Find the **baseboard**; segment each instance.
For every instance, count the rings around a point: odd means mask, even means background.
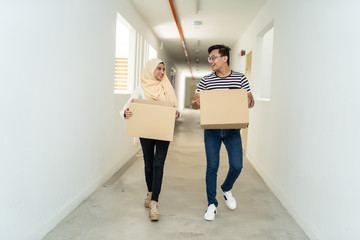
[[[319,240],[318,234],[316,232],[312,227],[308,225],[301,215],[298,212],[292,203],[283,193],[273,181],[268,177],[263,169],[262,169],[260,164],[253,158],[251,156],[248,151],[247,153],[246,151],[246,157],[249,162],[254,168],[262,178],[267,185],[278,199],[284,207],[294,219],[308,237],[309,239],[314,240]]]
[[[24,239],[31,240],[40,240],[60,222],[85,200],[101,186],[110,179],[116,174],[120,171],[122,171],[122,168],[126,168],[124,171],[131,165],[131,161],[136,153],[141,149],[139,144],[136,144],[131,151],[107,171],[104,175],[100,177],[87,187],[84,191],[79,194],[66,204],[58,211],[47,221],[40,226],[31,234]]]
[[[140,144],[139,146],[138,144],[139,148],[131,158],[124,164],[109,178],[108,179],[103,185],[104,186],[108,187],[112,187],[112,186],[127,169],[134,163],[136,159],[138,159],[139,158],[135,155],[140,149]]]

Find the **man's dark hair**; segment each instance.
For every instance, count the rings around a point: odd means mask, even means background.
[[[228,65],[230,65],[230,53],[229,53],[231,49],[227,46],[223,45],[213,45],[208,48],[208,53],[210,54],[213,50],[218,49],[219,49],[219,54],[222,56],[226,56],[228,57],[227,62]]]

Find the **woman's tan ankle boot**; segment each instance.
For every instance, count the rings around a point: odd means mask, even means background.
[[[160,216],[158,208],[158,202],[154,201],[151,201],[149,207],[149,216],[151,221],[158,221],[160,218]]]
[[[151,202],[152,192],[148,192],[147,195],[147,196],[144,202],[144,206],[147,208],[149,208],[150,202]]]

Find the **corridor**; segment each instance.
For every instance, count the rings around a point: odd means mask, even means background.
[[[37,0],[2,0],[0,4],[0,100],[1,104],[0,133],[0,185],[1,193],[0,240],[41,240],[214,239],[263,239],[360,240],[360,164],[359,157],[360,113],[359,82],[360,28],[360,1],[350,0],[317,1],[257,0],[151,0],[112,0],[108,1],[68,0],[41,1]],[[233,190],[238,203],[236,211],[229,211],[220,195],[218,213],[214,222],[203,221],[206,208],[205,177],[205,159],[202,130],[199,125],[199,112],[187,108],[201,79],[212,71],[222,56],[209,60],[208,48],[214,44],[224,44],[231,48],[229,68],[247,76],[256,104],[251,110],[244,168]],[[161,217],[159,222],[151,223],[143,203],[146,193],[142,155],[134,138],[126,136],[127,126],[119,112],[141,82],[141,74],[147,61],[153,58],[161,59],[165,63],[167,76],[174,88],[183,117],[177,121],[175,138],[170,146],[159,205]],[[223,180],[227,169],[227,154],[223,149],[218,183]]]
[[[161,240],[176,239],[193,239],[262,240],[266,239],[287,240],[293,239],[297,240],[308,239],[305,234],[272,193],[248,161],[244,160],[244,168],[233,189],[233,193],[238,203],[237,209],[233,211],[228,209],[219,193],[217,197],[219,201],[218,212],[215,222],[207,222],[202,218],[207,206],[204,180],[206,163],[203,142],[203,133],[199,123],[199,110],[184,109],[182,116],[176,123],[174,140],[170,146],[166,162],[162,190],[159,201],[160,222],[150,222],[147,209],[142,205],[146,194],[142,156],[141,152],[137,153],[130,161],[134,163],[126,170],[121,169],[110,179],[43,238],[44,240],[134,240],[157,239]],[[225,177],[227,169],[227,156],[225,148],[221,149],[221,160],[218,178],[218,186]]]

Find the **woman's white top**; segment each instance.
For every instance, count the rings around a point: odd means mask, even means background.
[[[129,106],[132,99],[146,99],[143,89],[140,84],[140,86],[137,87],[129,98],[127,102],[124,106],[120,112],[121,117],[124,119],[125,119],[124,114],[125,111]],[[177,110],[179,113],[179,117],[181,116],[181,112],[179,108],[177,106]]]

